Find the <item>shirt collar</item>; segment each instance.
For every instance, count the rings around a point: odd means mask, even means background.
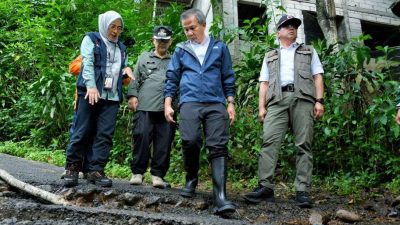
[[[159,58],[159,56],[158,56],[154,53],[155,49],[152,49],[150,53],[149,57],[153,57],[161,59],[160,56]],[[163,59],[169,59],[170,57],[170,55],[168,51],[166,55],[164,58],[162,58]]]
[[[292,43],[288,48],[283,47],[285,46],[280,45],[280,49],[289,49],[298,47],[300,45],[296,42]]]

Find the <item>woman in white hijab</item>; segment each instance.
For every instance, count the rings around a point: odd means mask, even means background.
[[[66,173],[64,177],[64,185],[68,187],[76,186],[78,183],[78,176],[79,172],[82,168],[83,154],[87,159],[88,165],[84,165],[87,180],[92,183],[105,187],[112,187],[112,181],[105,176],[104,169],[108,160],[109,153],[112,147],[112,138],[114,133],[119,105],[122,100],[122,80],[123,74],[133,77],[131,68],[126,67],[128,59],[126,55],[126,47],[120,42],[119,37],[123,30],[124,24],[121,15],[114,11],[108,11],[99,15],[98,22],[99,32],[90,32],[84,38],[81,45],[81,54],[83,58],[82,62],[81,71],[78,77],[77,84],[78,96],[75,122],[74,127],[67,150],[66,165]]]

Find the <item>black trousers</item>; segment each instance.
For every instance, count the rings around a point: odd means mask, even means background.
[[[163,178],[166,174],[169,168],[170,159],[171,145],[175,135],[175,124],[169,123],[166,120],[164,116],[164,112],[137,111],[133,120],[134,125],[133,130],[133,159],[131,163],[131,169],[134,174],[144,174],[146,171],[151,157],[151,174]],[[150,149],[151,145],[153,146],[153,152],[152,157]]]
[[[80,165],[82,161],[84,154],[90,147],[90,140],[92,140],[91,148],[92,150],[92,154],[89,158],[89,171],[103,171],[108,160],[109,154],[112,148],[112,140],[115,129],[117,115],[119,108],[119,102],[104,100],[102,99],[94,105],[90,105],[87,99],[82,96],[79,96],[76,114],[75,126],[68,145],[66,153],[67,154],[66,165],[67,169],[70,165],[75,164]]]
[[[90,157],[91,159],[92,155],[93,135],[89,135],[89,137],[86,144],[84,145],[88,146],[84,149],[86,149],[83,153],[83,161],[80,163],[82,164],[80,168],[82,172],[87,173],[85,172],[89,172]],[[76,109],[73,113],[73,119],[70,125],[70,137],[71,139],[73,132],[74,134],[76,120],[77,114]],[[67,151],[71,149],[69,148],[67,148]],[[65,166],[67,166],[66,164]]]
[[[221,157],[227,157],[228,155],[227,145],[229,140],[229,117],[225,105],[221,103],[202,103],[192,102],[190,103],[183,103],[180,108],[180,117],[179,126],[182,142],[183,154],[192,158],[198,158],[202,145],[202,134],[204,131],[205,145],[209,152],[209,159]]]

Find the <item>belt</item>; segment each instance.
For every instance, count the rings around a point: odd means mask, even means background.
[[[289,84],[285,86],[284,86],[280,89],[282,89],[282,92],[294,92],[294,84]]]

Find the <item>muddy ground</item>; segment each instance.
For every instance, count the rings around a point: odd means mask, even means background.
[[[227,224],[231,225],[240,224],[310,224],[310,219],[321,222],[313,224],[400,224],[400,197],[391,195],[383,190],[377,189],[363,195],[362,200],[355,200],[350,197],[333,196],[318,189],[312,189],[314,205],[313,209],[302,209],[296,206],[293,196],[289,194],[285,185],[277,185],[277,199],[275,203],[268,203],[264,202],[257,205],[248,204],[244,201],[239,193],[229,193],[229,197],[237,206],[237,211],[233,214],[222,216],[211,215],[212,207],[211,192],[199,192],[194,199],[185,199],[179,195],[179,189],[174,188],[165,190],[156,189],[148,185],[132,186],[125,180],[114,180],[113,188],[101,188],[87,183],[82,178],[78,187],[67,189],[62,187],[62,183],[59,176],[62,169],[51,165],[25,161],[21,159],[0,155],[0,169],[8,169],[9,173],[23,181],[39,187],[44,190],[61,195],[70,202],[71,206],[60,206],[48,203],[33,197],[10,186],[4,182],[0,180],[0,224],[53,224],[57,225],[86,224],[150,224],[154,225],[169,224]],[[359,220],[355,222],[349,222],[337,215],[337,211],[343,209],[358,216]],[[7,163],[2,162],[3,158]]]
[[[211,215],[212,206],[210,193],[200,193],[192,201],[181,197],[174,191],[152,190],[153,188],[147,187],[137,192],[120,192],[113,189],[107,189],[99,188],[93,185],[83,185],[75,189],[62,189],[54,190],[49,186],[43,187],[61,195],[71,202],[73,206],[56,206],[34,198],[11,187],[1,181],[0,186],[0,224],[55,224],[59,225],[80,224],[191,224],[309,224],[311,214],[316,214],[322,217],[323,224],[400,224],[400,218],[394,214],[396,207],[391,206],[394,199],[390,196],[380,195],[366,196],[367,200],[355,204],[349,199],[332,196],[322,193],[314,193],[315,206],[311,209],[301,209],[295,206],[293,198],[278,198],[276,203],[263,203],[256,205],[248,204],[241,200],[240,196],[231,195],[238,208],[236,213],[223,217]],[[337,217],[335,212],[339,209],[345,209],[350,212],[357,214],[361,217],[361,221],[352,223],[347,222]]]

